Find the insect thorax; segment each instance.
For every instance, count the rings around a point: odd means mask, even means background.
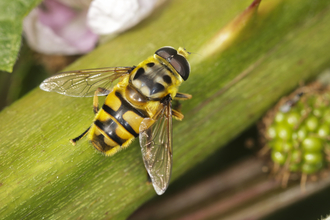
[[[161,64],[157,61],[153,59],[147,59],[147,60],[138,65],[133,71],[131,75],[130,81],[133,87],[146,97],[150,99],[159,99],[165,97],[168,93],[168,88],[175,84],[176,79],[172,72],[165,66]]]

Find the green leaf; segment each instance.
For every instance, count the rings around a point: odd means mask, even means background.
[[[42,1],[40,0],[10,0],[12,1],[1,0],[0,3],[0,69],[8,72],[12,72],[13,67],[17,58],[20,47],[21,41],[22,27],[22,23],[25,16],[35,7]]]
[[[151,185],[146,184],[146,174],[142,160],[138,141],[134,141],[131,146],[111,157],[105,157],[94,150],[85,138],[72,147],[68,139],[78,136],[93,122],[92,98],[74,98],[44,92],[37,88],[0,113],[0,199],[0,216],[4,219],[78,219],[125,219],[138,207],[147,200],[156,195]],[[191,66],[192,72],[188,80],[181,85],[180,91],[192,94],[194,98],[182,103],[185,119],[180,122],[174,122],[174,156],[172,181],[176,179],[190,169],[198,164],[261,117],[263,113],[283,95],[295,88],[302,81],[307,81],[329,66],[330,54],[326,45],[330,45],[330,12],[330,1],[288,0],[282,1],[270,0],[261,3],[253,22],[245,28],[237,30],[240,34],[223,50],[217,50],[211,55],[191,54]],[[150,17],[136,27],[103,45],[71,65],[69,69],[78,69],[111,66],[136,65],[162,46],[169,45],[176,47],[184,45],[191,52],[198,52],[210,44],[224,26],[249,5],[251,1],[209,0],[206,5],[204,0],[187,1],[177,0],[167,2]]]

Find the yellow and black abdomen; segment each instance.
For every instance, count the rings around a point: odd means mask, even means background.
[[[141,123],[144,118],[149,117],[149,114],[142,108],[139,109],[132,105],[125,97],[125,93],[126,87],[116,86],[106,99],[104,104],[102,108],[97,114],[94,121],[89,134],[89,138],[96,149],[103,152],[107,155],[113,155],[122,148],[126,147],[130,144],[133,139],[139,135],[139,127]]]

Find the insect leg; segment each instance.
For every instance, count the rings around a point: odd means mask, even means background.
[[[70,140],[70,142],[74,145],[76,145],[76,142],[86,135],[90,128],[90,127],[80,135],[79,136],[75,138]]]
[[[192,97],[192,95],[184,93],[182,93],[178,92],[174,98],[173,103],[172,110],[172,114],[174,117],[176,119],[181,121],[184,117],[180,110],[181,110],[181,103],[178,101],[183,100],[191,99]]]
[[[180,120],[181,121],[184,117],[184,116],[180,111],[173,109],[172,110],[172,117],[173,115],[176,120]]]
[[[98,95],[98,90],[96,90],[94,94],[93,103],[93,109],[95,115],[99,110],[98,98],[97,93]]]
[[[95,115],[99,110],[98,97],[98,93],[100,93],[105,96],[109,94],[111,91],[104,88],[99,87],[95,92],[94,94],[93,103],[93,110]]]
[[[185,100],[193,98],[192,97],[192,95],[184,93],[182,93],[178,92],[174,98],[174,99],[181,100]]]

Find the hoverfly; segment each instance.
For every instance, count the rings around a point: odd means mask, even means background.
[[[40,86],[43,91],[56,92],[64,95],[78,97],[87,97],[94,96],[93,105],[95,116],[93,123],[86,131],[70,141],[74,144],[88,133],[88,138],[96,149],[109,156],[128,146],[135,137],[139,136],[140,143],[144,164],[157,194],[160,195],[164,193],[168,186],[171,174],[172,164],[172,116],[179,120],[183,120],[183,114],[176,110],[172,109],[171,103],[172,99],[187,100],[193,96],[178,92],[178,88],[182,82],[188,79],[190,72],[190,65],[187,59],[189,53],[181,47],[177,50],[171,47],[162,47],[156,51],[154,55],[146,59],[136,66],[130,67],[115,67],[81,70],[62,72],[43,81]],[[98,96],[107,96],[101,110],[98,105]],[[120,79],[117,84],[113,86],[115,79]]]

